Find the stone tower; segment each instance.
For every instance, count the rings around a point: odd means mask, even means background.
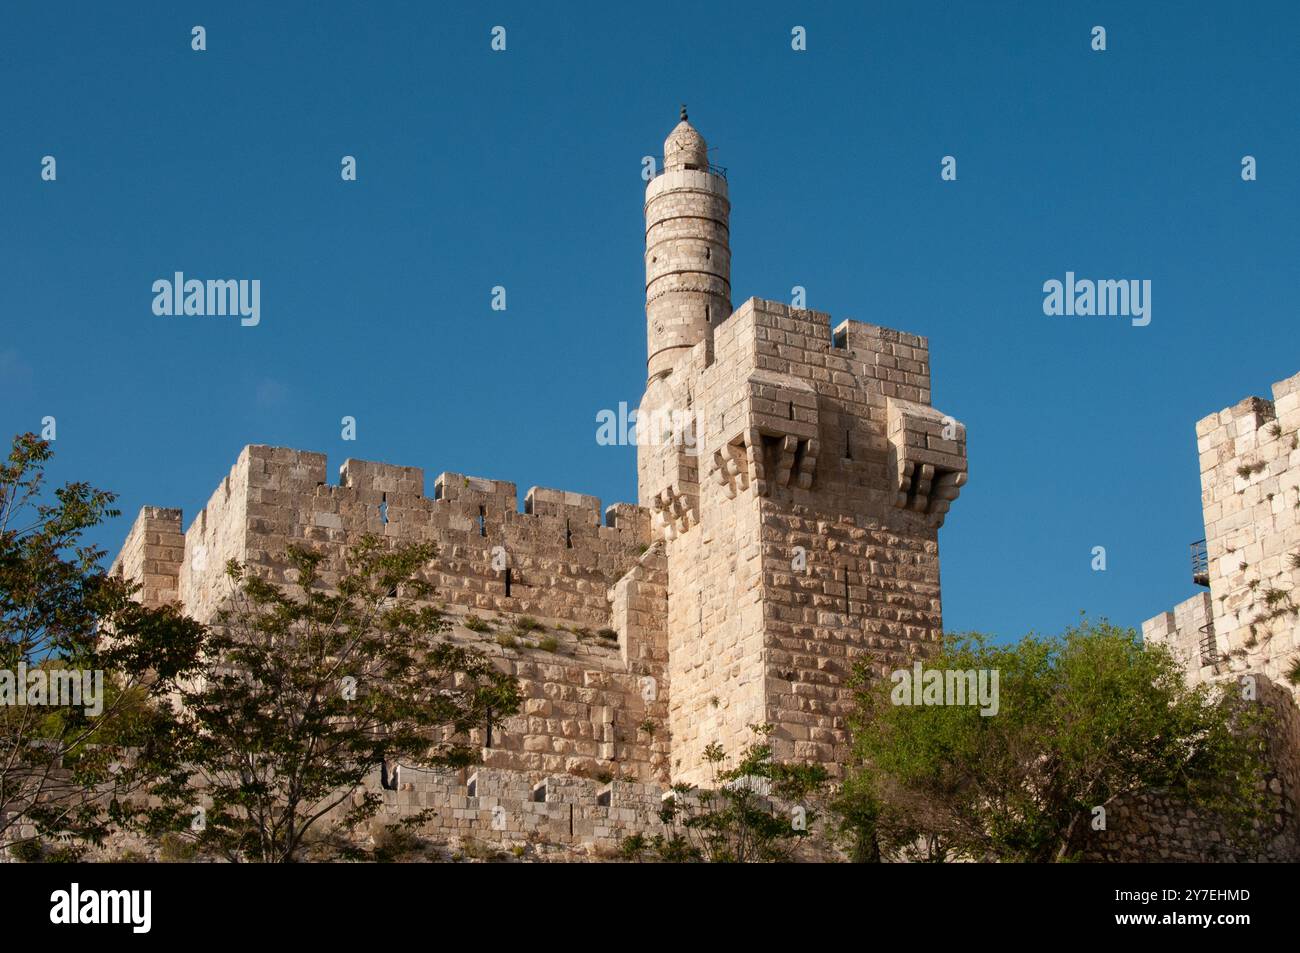
[[[730,207],[724,170],[709,165],[705,141],[689,122],[683,105],[680,121],[665,140],[662,173],[651,179],[645,192],[646,246],[646,305],[648,336],[648,380],[668,375],[682,354],[708,336],[712,325],[731,314],[729,222]]]
[[[1270,397],[1251,397],[1200,420],[1196,425],[1205,538],[1192,544],[1192,581],[1202,588],[1196,596],[1143,623],[1144,642],[1165,644],[1185,663],[1191,683],[1237,680],[1244,674],[1258,674],[1287,687],[1300,702],[1300,686],[1288,678],[1300,665],[1300,611],[1293,590],[1300,577],[1300,373],[1272,385]]]
[[[646,189],[649,381],[637,415],[639,499],[666,554],[669,720],[673,779],[707,783],[704,747],[715,741],[734,754],[753,738],[749,725],[771,723],[776,756],[843,765],[849,739],[845,719],[852,704],[846,681],[857,661],[867,661],[882,674],[927,653],[942,636],[936,531],[966,478],[965,427],[931,408],[928,343],[924,338],[853,321],[831,328],[829,315],[753,298],[730,312],[727,180],[708,163],[704,139],[684,118],[666,140],[663,172]]]

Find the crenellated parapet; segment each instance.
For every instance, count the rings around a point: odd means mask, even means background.
[[[237,560],[274,581],[288,581],[286,551],[290,545],[306,545],[332,557],[366,534],[401,542],[435,543],[439,553],[427,572],[449,603],[562,617],[576,612],[575,621],[598,628],[609,624],[608,587],[625,573],[651,541],[651,513],[630,504],[614,504],[602,513],[601,500],[591,495],[541,487],[529,488],[521,508],[515,483],[441,472],[431,497],[425,495],[423,469],[354,459],[342,463],[337,484],[327,482],[324,454],[253,445],[244,448],[231,471],[181,537],[179,511],[172,511],[165,528],[152,508],[144,513],[117,564],[119,572],[148,583],[158,597],[177,598],[200,618],[210,618],[230,586],[224,571],[227,561]],[[163,528],[173,534],[147,554],[133,540],[158,539]],[[172,560],[163,573],[160,555]],[[337,573],[342,567],[329,564],[326,573]]]

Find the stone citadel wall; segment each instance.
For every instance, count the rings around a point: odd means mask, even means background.
[[[1294,590],[1300,578],[1300,378],[1300,373],[1272,386],[1272,400],[1253,396],[1197,422],[1196,431],[1201,477],[1206,557],[1197,581],[1208,589],[1142,624],[1144,640],[1165,645],[1187,663],[1194,682],[1226,680],[1243,673],[1259,673],[1278,683],[1290,685],[1294,696],[1300,701],[1300,685],[1291,685],[1287,675],[1300,661],[1300,594]]]
[[[354,460],[343,463],[338,485],[327,484],[324,454],[250,445],[182,536],[180,511],[144,507],[111,571],[145,582],[142,598],[154,603],[178,600],[199,621],[211,621],[232,592],[224,567],[233,558],[268,581],[291,587],[287,548],[296,544],[326,554],[322,582],[338,583],[345,549],[367,533],[398,541],[436,544],[439,551],[424,573],[451,624],[450,639],[488,652],[502,670],[517,677],[525,698],[522,713],[494,728],[492,746],[483,750],[485,765],[531,772],[582,772],[654,780],[667,778],[666,649],[662,635],[666,584],[661,554],[650,546],[648,514],[629,504],[615,504],[602,514],[597,498],[542,488],[530,489],[520,513],[514,484],[446,473],[437,478],[433,497],[426,497],[421,469]],[[514,621],[527,615],[545,629],[508,637]],[[492,628],[475,632],[464,624],[473,614]],[[540,646],[554,638],[554,652]]]
[[[1231,828],[1211,812],[1191,805],[1167,790],[1145,790],[1116,797],[1106,805],[1105,829],[1092,830],[1092,818],[1081,818],[1080,830],[1073,845],[1084,861],[1118,863],[1147,862],[1300,862],[1300,819],[1297,815],[1297,794],[1300,790],[1300,711],[1293,702],[1289,686],[1275,684],[1264,677],[1257,677],[1254,685],[1259,703],[1269,711],[1271,723],[1266,741],[1266,755],[1270,769],[1265,779],[1270,810],[1266,819],[1245,836],[1234,836]]]
[[[1095,837],[1088,856],[1117,859],[1234,860],[1300,860],[1300,826],[1295,811],[1300,788],[1300,679],[1290,677],[1300,671],[1300,597],[1294,590],[1300,578],[1300,378],[1300,373],[1271,386],[1272,400],[1253,396],[1199,421],[1196,426],[1205,537],[1202,548],[1194,544],[1193,582],[1205,588],[1173,609],[1143,622],[1143,642],[1164,646],[1185,665],[1189,684],[1220,684],[1231,692],[1253,687],[1260,702],[1271,709],[1275,721],[1269,740],[1269,790],[1278,804],[1273,822],[1258,843],[1245,847],[1225,843],[1217,820],[1180,804],[1160,792],[1146,792],[1120,805],[1110,832]]]

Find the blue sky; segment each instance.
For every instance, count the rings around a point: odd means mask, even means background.
[[[946,625],[1009,637],[1062,628],[1082,609],[1131,626],[1192,594],[1186,544],[1202,536],[1194,422],[1300,370],[1297,340],[1300,6],[1292,3],[712,3],[597,4],[41,3],[13,0],[0,13],[0,423],[6,436],[58,418],[54,480],[81,479],[118,491],[124,515],[93,538],[113,553],[141,504],[183,507],[187,525],[247,442],[325,451],[332,471],[347,456],[425,467],[427,486],[444,470],[593,493],[607,503],[635,499],[634,449],[597,446],[595,413],[640,400],[645,362],[641,156],[658,153],[683,101],[731,179],[734,303],[753,296],[784,300],[802,284],[812,308],[930,336],[935,405],[968,424],[971,479],[940,534]],[[174,273],[262,280],[262,322],[154,316],[151,283]],[[1070,270],[1083,277],[1151,279],[1152,322],[1044,316],[1042,283]],[[940,182],[941,156],[957,157],[958,181]],[[358,158],[358,182],[340,180],[341,156]],[[207,27],[207,52],[190,50],[192,25]],[[507,312],[489,309],[492,286],[507,287]],[[490,29],[506,26],[507,52],[490,51]],[[57,157],[57,182],[40,180],[42,156]],[[1108,51],[1090,50],[1090,29],[1106,26]],[[357,418],[358,440],[340,440],[341,416]],[[1255,155],[1259,181],[1242,182],[1240,161]],[[808,51],[791,51],[792,26],[807,28]],[[1107,547],[1108,571],[1090,570],[1095,545]]]

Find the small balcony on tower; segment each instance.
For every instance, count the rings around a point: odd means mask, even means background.
[[[688,171],[703,171],[723,179],[727,179],[727,168],[710,163],[706,165],[687,164],[682,167]],[[669,170],[665,165],[661,165],[650,178],[653,179],[665,174],[670,171],[681,171],[679,170]]]
[[[1192,571],[1192,579],[1195,584],[1209,588],[1209,564],[1206,540],[1202,539],[1190,544],[1190,551]]]

